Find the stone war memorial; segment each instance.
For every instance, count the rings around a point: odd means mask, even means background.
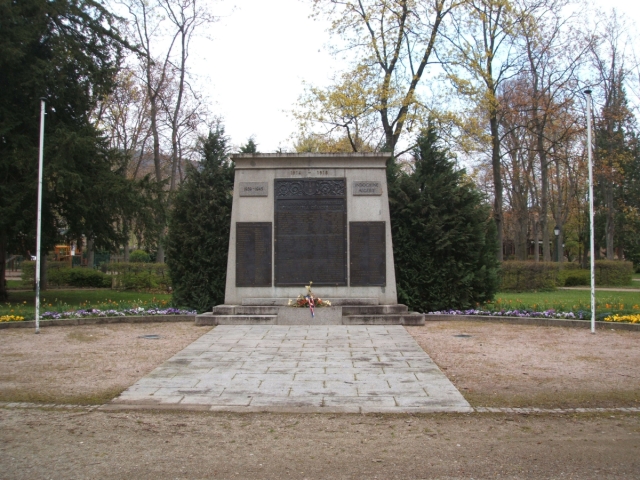
[[[197,317],[196,323],[200,325],[264,324],[269,325],[424,325],[424,316],[397,304],[397,297],[386,178],[386,156],[372,153],[349,154],[239,154],[232,156],[236,164],[225,296],[225,303]],[[317,306],[312,314],[309,308],[291,306],[301,294],[305,295],[310,284],[314,296],[331,306]]]

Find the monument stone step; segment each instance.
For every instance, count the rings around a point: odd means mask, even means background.
[[[408,312],[408,307],[401,304],[395,305],[386,305],[364,306],[356,306],[350,305],[341,307],[343,315],[368,315],[372,314],[376,315],[383,314],[403,314]]]
[[[277,315],[224,315],[209,313],[196,316],[196,326],[215,325],[275,325],[277,320]]]
[[[374,306],[379,304],[378,298],[370,297],[372,298],[323,298],[323,300],[328,300],[332,306]],[[287,306],[290,300],[295,300],[291,297],[286,298],[242,298],[242,306]]]
[[[251,306],[229,305],[219,305],[213,308],[212,313],[218,315],[277,315],[280,307],[276,306]]]
[[[411,326],[424,325],[424,315],[413,312],[409,312],[404,314],[387,314],[377,315],[373,314],[367,315],[349,315],[343,316],[342,321],[343,325],[406,325]]]
[[[217,305],[212,311],[196,316],[196,325],[331,325],[424,325],[425,320],[424,315],[414,312],[408,312],[408,308],[404,305],[352,305],[315,308],[315,317],[311,317],[309,308],[293,308],[285,306],[275,306]]]

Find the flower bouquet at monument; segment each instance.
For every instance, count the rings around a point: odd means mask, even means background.
[[[288,302],[288,306],[295,307],[309,308],[311,312],[311,316],[314,317],[315,315],[314,311],[315,307],[328,307],[332,304],[327,300],[323,300],[313,294],[311,290],[312,281],[309,285],[305,286],[307,293],[305,294],[300,294],[295,301],[290,299]]]

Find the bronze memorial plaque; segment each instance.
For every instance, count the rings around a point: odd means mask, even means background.
[[[350,222],[350,286],[385,286],[386,282],[386,245],[385,222]]]
[[[311,281],[316,285],[347,285],[346,224],[346,182],[344,178],[307,178],[303,179],[276,179],[274,191],[275,203],[275,286],[307,285]]]
[[[272,224],[268,222],[236,222],[236,287],[270,287],[272,283]]]

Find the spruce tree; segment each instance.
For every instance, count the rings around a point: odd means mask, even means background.
[[[415,161],[413,170],[409,173],[402,171],[394,161],[389,164],[388,172],[391,221],[397,285],[399,301],[418,311],[426,312],[447,309],[469,308],[492,298],[498,286],[497,272],[498,268],[495,223],[490,220],[490,208],[464,171],[457,169],[449,153],[438,145],[438,138],[434,127],[429,127],[418,139],[414,153]]]
[[[259,153],[257,149],[257,144],[256,144],[253,136],[248,139],[247,143],[241,146],[239,150],[239,153],[246,154],[254,154]]]
[[[233,188],[234,168],[228,157],[228,141],[224,134],[224,128],[219,124],[214,131],[210,131],[207,137],[202,139],[200,144],[201,162],[197,167],[189,167],[185,182],[178,191],[174,200],[174,207],[169,220],[169,230],[167,240],[167,262],[173,286],[173,303],[177,306],[193,308],[200,312],[206,311],[213,306],[224,302],[225,287]]]

